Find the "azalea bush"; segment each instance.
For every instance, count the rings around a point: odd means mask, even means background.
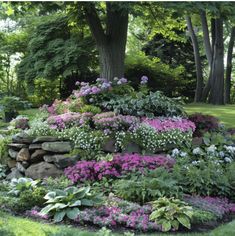
[[[144,168],[151,169],[155,169],[158,167],[163,166],[167,168],[171,168],[174,164],[173,160],[162,155],[150,156],[142,156],[138,154],[126,154],[122,155],[118,154],[114,156],[113,160],[109,161],[79,161],[75,166],[66,168],[65,170],[65,174],[73,183],[82,182],[88,181],[88,180],[92,181],[96,181],[100,180],[105,177],[115,178],[130,172],[131,171],[140,171],[146,169]]]

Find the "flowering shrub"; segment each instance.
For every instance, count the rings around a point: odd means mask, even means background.
[[[190,120],[195,123],[196,127],[196,129],[194,133],[194,136],[198,136],[199,137],[203,135],[203,133],[207,132],[208,131],[214,131],[218,130],[219,126],[219,122],[217,118],[213,116],[201,114],[202,113],[196,113],[194,114],[189,116],[189,120]]]
[[[195,124],[187,119],[177,118],[158,118],[152,119],[145,118],[142,122],[154,128],[155,130],[160,132],[167,131],[174,129],[178,129],[182,131],[183,132],[193,131],[194,133],[196,126],[195,128]]]
[[[29,119],[27,117],[19,116],[18,117],[12,120],[11,123],[12,124],[13,124],[16,129],[23,129],[21,130],[29,129]]]
[[[117,177],[134,170],[139,172],[145,168],[151,169],[155,169],[158,167],[162,166],[170,168],[175,164],[173,160],[162,155],[152,156],[141,156],[138,154],[126,154],[122,155],[118,154],[114,156],[113,161],[79,161],[75,166],[66,168],[65,171],[65,175],[74,183],[80,182],[100,180],[104,177]]]
[[[222,218],[225,214],[231,213],[229,212],[235,213],[235,204],[229,203],[228,199],[227,198],[211,197],[205,196],[207,197],[191,196],[188,195],[184,197],[184,201],[197,208],[211,212],[217,216],[218,218]]]
[[[154,128],[146,124],[141,124],[138,128],[131,133],[129,138],[134,142],[138,144],[142,149],[148,152],[154,153],[159,149],[163,149],[173,145],[181,146],[184,144],[188,144],[191,142],[192,138],[192,133],[191,131],[187,132],[182,132],[182,131],[178,129],[174,129],[163,132],[159,132]],[[118,139],[120,147],[123,148],[123,143],[125,143],[125,136],[122,137]]]
[[[55,129],[63,129],[68,128],[72,126],[79,126],[85,124],[91,118],[92,114],[93,113],[81,113],[83,114],[77,113],[70,112],[59,115],[55,115],[48,117],[47,122],[50,126],[50,128]]]
[[[93,118],[94,126],[95,124],[96,128],[102,129],[108,131],[112,131],[124,129],[122,130],[132,130],[136,127],[138,126],[139,122],[140,122],[138,118],[134,116],[129,116],[117,115],[113,112],[105,112],[95,115]]]

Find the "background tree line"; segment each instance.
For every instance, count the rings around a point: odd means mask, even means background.
[[[58,97],[67,97],[75,87],[75,81],[79,80],[90,81],[100,76],[111,80],[115,77],[127,77],[134,85],[142,75],[147,75],[150,79],[150,86],[152,90],[162,90],[169,96],[184,96],[197,102],[208,102],[214,104],[223,104],[233,102],[234,90],[232,76],[233,53],[235,33],[234,23],[234,4],[227,2],[188,3],[190,2],[170,3],[144,2],[140,3],[104,2],[73,3],[39,2],[23,2],[19,3],[1,3],[0,7],[1,11],[0,54],[0,95],[14,95],[28,99],[36,105],[47,103]]]

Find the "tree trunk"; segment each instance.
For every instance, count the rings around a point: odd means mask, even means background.
[[[208,80],[203,90],[202,96],[202,100],[203,102],[207,102],[208,97],[211,89],[211,86],[213,82],[213,68],[212,70],[213,64],[214,47],[215,41],[215,19],[212,18],[211,21],[211,36],[212,40],[211,53],[211,60],[209,76]]]
[[[214,48],[213,63],[212,70],[213,82],[211,87],[211,91],[210,95],[209,100],[210,103],[220,105],[224,104],[224,56],[224,52],[223,31],[223,21],[221,18],[217,18],[216,20],[215,18],[215,41]]]
[[[111,80],[115,77],[120,78],[124,76],[124,64],[126,43],[127,39],[128,19],[128,10],[119,6],[118,3],[110,2],[106,2],[106,30],[103,29],[100,19],[93,3],[84,4],[84,8],[87,21],[97,45],[99,51],[100,67],[100,76],[106,79]]]
[[[232,66],[233,50],[235,38],[235,27],[232,27],[230,39],[228,47],[227,58],[226,74],[225,77],[225,103],[230,103],[230,99],[231,83],[231,78]]]
[[[188,16],[186,16],[187,27],[192,41],[194,53],[194,56],[196,68],[197,81],[195,95],[194,101],[196,102],[200,102],[202,98],[203,82],[203,77],[201,61],[200,57],[198,41],[192,25],[191,18]]]

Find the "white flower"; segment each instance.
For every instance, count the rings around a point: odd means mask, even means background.
[[[211,145],[211,146],[207,148],[207,152],[212,153],[214,153],[217,149],[217,147],[215,145]]]
[[[220,151],[219,154],[219,156],[223,158],[225,155],[223,151]]]
[[[198,148],[194,148],[192,152],[193,152],[194,155],[201,155],[203,153],[200,147],[196,147]]]
[[[232,161],[229,157],[225,157],[224,161],[225,159],[225,162],[231,163]]]
[[[235,147],[231,146],[227,146],[225,145],[224,147],[229,153],[234,154],[235,152]]]
[[[181,152],[180,155],[182,157],[186,157],[187,155],[187,153],[185,152]]]
[[[172,156],[175,157],[179,155],[180,151],[176,148],[172,150]]]

